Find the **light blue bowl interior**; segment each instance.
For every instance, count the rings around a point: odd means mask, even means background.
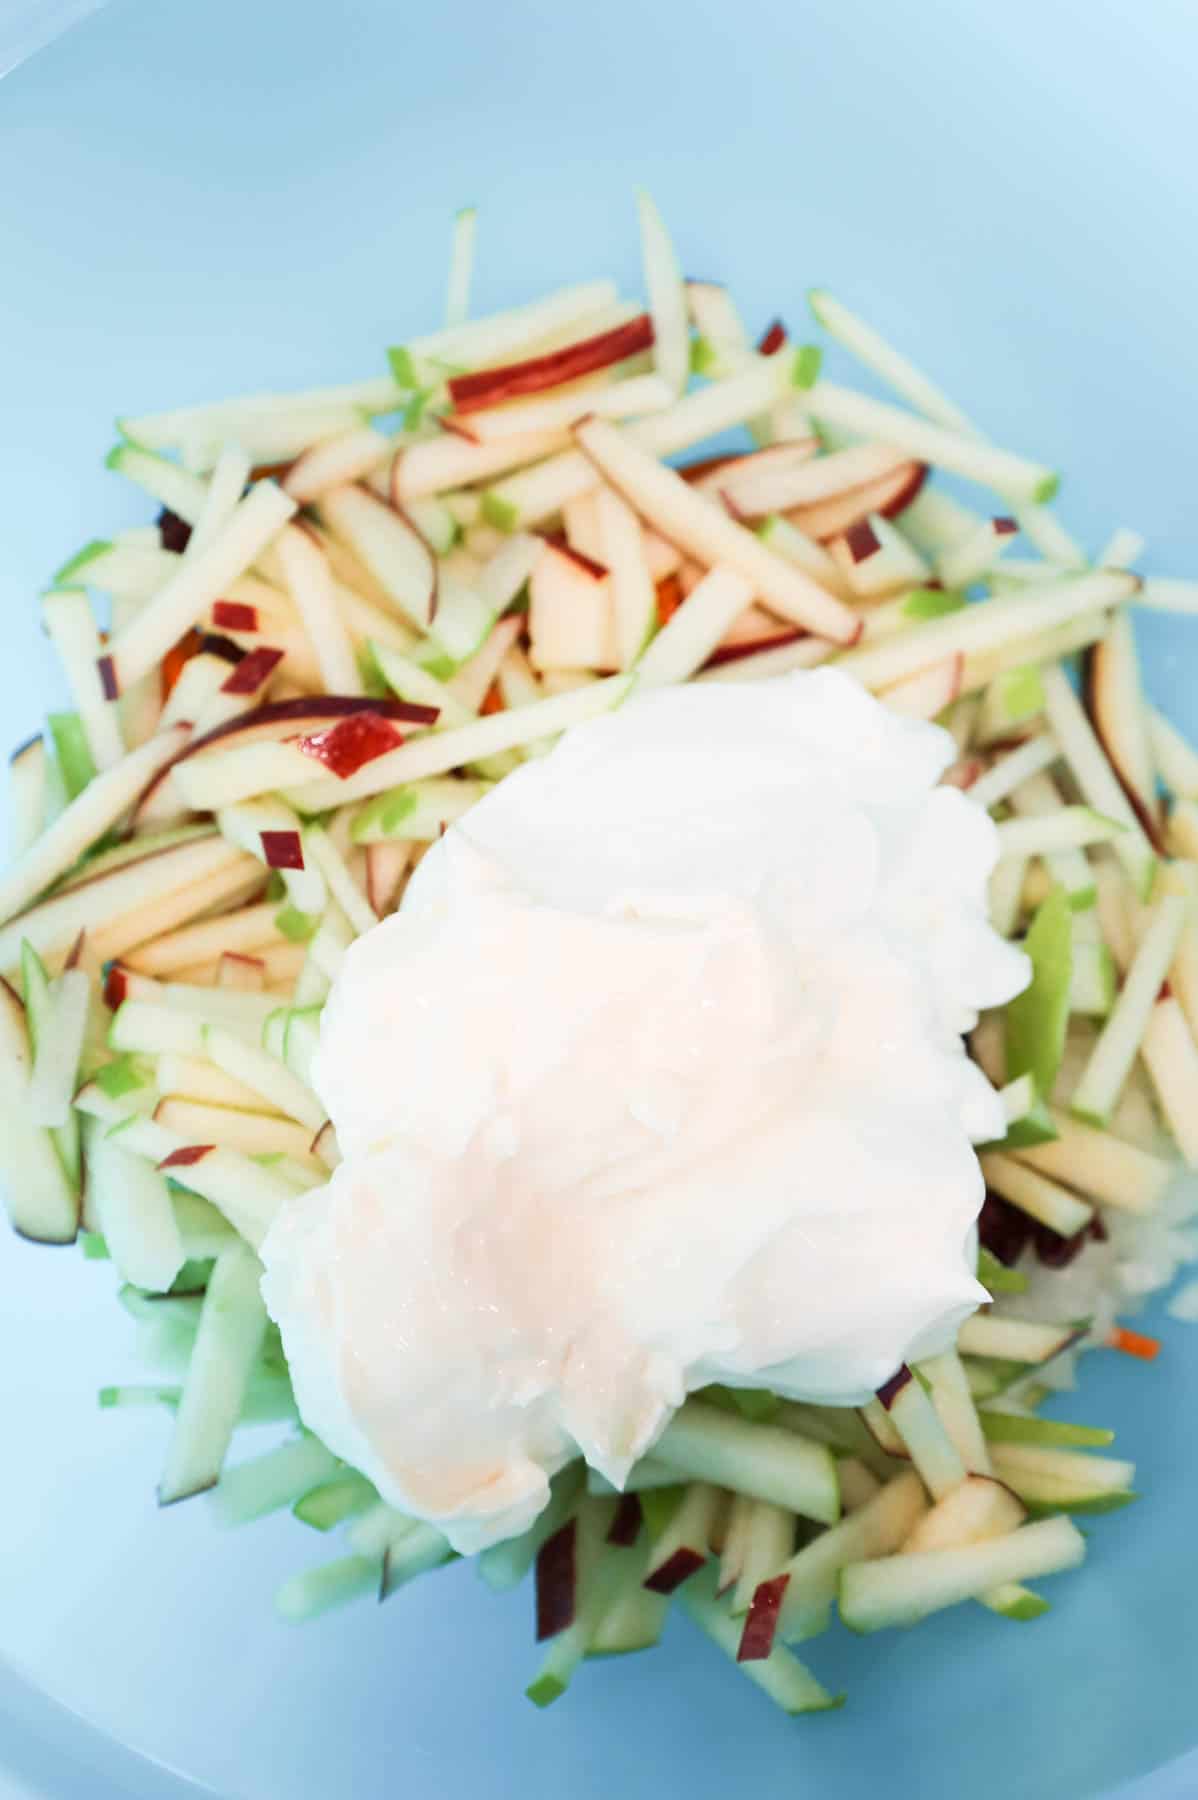
[[[1147,534],[1151,572],[1198,573],[1191,444],[1198,371],[1193,305],[1198,167],[1191,136],[1198,39],[1188,6],[1146,3],[1130,21],[1076,0],[977,9],[942,0],[914,4],[608,0],[602,9],[525,0],[406,9],[381,0],[207,0],[204,6],[120,0],[0,85],[0,333],[4,735],[15,744],[60,694],[33,604],[51,569],[85,539],[149,514],[101,465],[115,413],[377,371],[383,348],[440,316],[450,213],[467,200],[481,204],[478,302],[487,308],[608,271],[637,282],[631,188],[646,182],[671,220],[688,272],[730,280],[754,325],[780,312],[802,331],[806,286],[827,283],[922,361],[999,440],[1064,468],[1063,516],[1093,549],[1120,523]],[[1021,1627],[964,1608],[916,1633],[858,1641],[838,1632],[810,1648],[816,1672],[851,1695],[841,1714],[787,1722],[678,1622],[662,1654],[587,1668],[565,1702],[538,1716],[519,1695],[534,1663],[528,1593],[495,1601],[464,1566],[408,1590],[381,1613],[365,1606],[298,1633],[273,1621],[273,1586],[328,1550],[284,1517],[234,1537],[215,1534],[201,1502],[157,1516],[151,1495],[164,1421],[96,1413],[94,1388],[122,1374],[125,1336],[103,1267],[0,1241],[0,1374],[6,1441],[0,1512],[0,1652],[112,1739],[245,1800],[387,1794],[713,1800],[731,1793],[1076,1798],[1154,1770],[1198,1742],[1196,1338],[1170,1323],[1158,1365],[1094,1357],[1070,1413],[1119,1428],[1119,1451],[1140,1463],[1141,1504],[1093,1526],[1087,1573],[1052,1585],[1052,1613]],[[46,1792],[97,1795],[112,1748],[0,1682],[10,1726],[0,1752],[32,1772],[35,1739],[62,1759]],[[1198,620],[1143,620],[1149,691],[1181,723],[1198,730]],[[112,1792],[168,1793],[168,1779],[127,1766]]]

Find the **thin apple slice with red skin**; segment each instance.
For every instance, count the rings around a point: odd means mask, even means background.
[[[927,479],[928,465],[904,459],[890,472],[858,487],[810,504],[797,506],[786,513],[787,519],[808,536],[822,542],[842,536],[872,513],[892,520],[914,501]]]
[[[245,743],[263,740],[281,741],[327,727],[336,722],[361,713],[371,713],[395,722],[415,727],[427,727],[435,724],[439,716],[438,708],[392,699],[360,696],[307,695],[288,700],[268,703],[220,724],[184,749],[183,758],[190,758],[234,737]]]
[[[725,376],[749,362],[752,354],[750,339],[734,302],[723,285],[702,280],[688,279],[686,283],[686,302],[691,322],[712,353],[713,362],[710,371],[714,375]]]
[[[793,622],[842,644],[853,643],[860,634],[860,621],[851,610],[797,568],[784,562],[702,493],[698,492],[626,434],[600,420],[590,419],[576,429],[577,442],[595,467],[653,527],[707,567],[723,562],[745,574],[764,603]]]
[[[247,955],[243,953],[226,951],[221,954],[217,970],[216,987],[238,991],[263,992],[266,985],[266,965],[261,957]]]
[[[911,1553],[985,1541],[1017,1530],[1027,1520],[1027,1510],[1010,1487],[994,1476],[970,1472],[962,1483],[936,1502],[917,1522],[902,1546],[903,1551]]]
[[[779,1614],[790,1582],[790,1574],[782,1574],[757,1584],[745,1621],[737,1655],[738,1662],[766,1659],[772,1652]]]
[[[358,713],[370,713],[398,723],[421,727],[434,725],[439,717],[438,709],[395,700],[355,696],[304,696],[294,699],[270,702],[222,722],[203,736],[186,745],[143,791],[133,812],[136,826],[151,797],[178,763],[217,747],[226,748],[232,739],[244,744],[260,741],[282,741],[316,733]]]
[[[813,436],[780,443],[736,457],[714,461],[712,466],[690,476],[694,484],[721,499],[733,516],[740,519],[758,518],[778,508],[761,504],[759,499],[764,484],[776,479],[781,480],[792,470],[809,462],[819,453],[819,440]]]
[[[545,544],[558,554],[569,559],[580,570],[594,581],[603,581],[608,575],[610,570],[600,561],[571,543],[563,535],[552,533],[542,533],[542,538]]]
[[[342,1160],[332,1120],[326,1120],[312,1138],[310,1153],[326,1166],[330,1171],[336,1169]]]
[[[366,885],[368,901],[377,915],[382,918],[394,907],[413,855],[413,845],[400,839],[366,845]]]
[[[1104,637],[1091,649],[1086,666],[1086,696],[1091,720],[1112,767],[1147,836],[1157,849],[1162,849],[1163,824],[1161,804],[1157,794],[1156,773],[1148,731],[1148,723],[1132,623],[1126,612],[1115,615]]]
[[[606,571],[566,545],[546,541],[529,579],[529,608],[530,660],[537,671],[559,669],[616,669],[620,665],[611,584]]]
[[[729,468],[751,452],[728,452],[699,458],[676,466],[675,472],[690,485],[700,485],[718,471]]]
[[[538,357],[451,377],[447,385],[455,416],[459,416],[563,385],[651,349],[654,341],[653,323],[648,314],[643,314],[627,323]]]
[[[818,440],[806,432],[735,460],[736,484],[720,483],[739,516],[758,521],[776,513],[790,516],[795,509],[825,501],[893,473],[903,459],[900,453],[883,444],[866,443],[820,455]]]
[[[743,611],[703,666],[709,668],[733,661],[755,653],[789,644],[806,635],[800,628],[789,626],[754,603]]]
[[[568,1628],[573,1622],[577,1608],[577,1520],[572,1517],[543,1543],[538,1551],[535,1568],[536,1618],[536,1641],[543,1642]]]
[[[778,628],[774,634],[755,640],[724,644],[715,651],[703,667],[709,669],[736,662],[756,654],[775,649],[780,649],[795,643],[810,635],[798,628]]]
[[[878,1396],[858,1409],[860,1418],[880,1449],[887,1455],[899,1460],[910,1461],[910,1453],[902,1438],[890,1420],[886,1404],[880,1391]],[[892,1389],[904,1374],[907,1380],[913,1379],[905,1369],[888,1384]]]
[[[631,669],[645,650],[656,629],[657,601],[655,585],[648,568],[641,520],[623,498],[604,484],[595,496],[595,513],[599,528],[601,559],[609,569],[615,646],[622,668]]]
[[[468,429],[469,437],[477,446],[493,446],[537,432],[567,429],[589,413],[620,419],[637,419],[668,408],[677,396],[659,374],[635,371],[636,361],[587,376],[580,381],[508,404],[473,413],[456,421],[458,428]]]
[[[932,569],[891,523],[878,514],[872,514],[852,525],[842,537],[829,540],[826,549],[842,573],[847,590],[860,602],[875,602],[925,587],[934,579]]]
[[[433,422],[439,430],[462,441],[477,447],[481,444],[482,440],[466,419],[444,414],[437,414]]]
[[[796,634],[786,630],[784,621],[777,619],[755,603],[751,603],[738,615],[721,640],[721,648],[733,648],[745,645],[760,648],[784,633],[788,639]]]
[[[368,424],[350,429],[336,437],[315,443],[282,471],[281,484],[291,497],[302,504],[309,503],[328,487],[365,479],[393,452],[388,438]]]
[[[271,646],[259,646],[240,658],[220,688],[224,694],[252,695],[264,687],[285,655],[284,650]]]
[[[708,1483],[695,1481],[687,1485],[672,1517],[653,1542],[643,1586],[662,1595],[671,1593],[705,1562],[710,1552],[713,1530],[724,1506],[724,1497],[719,1489]]]

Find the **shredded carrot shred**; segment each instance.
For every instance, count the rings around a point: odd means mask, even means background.
[[[1114,1327],[1106,1340],[1109,1347],[1146,1361],[1152,1361],[1157,1357],[1162,1347],[1159,1339],[1121,1327]]]
[[[201,640],[198,632],[193,629],[185,633],[163,658],[161,676],[163,702],[168,698],[179,677],[186,662],[198,652]]]
[[[669,575],[656,585],[658,621],[660,627],[664,627],[669,620],[682,604],[683,596],[681,586],[676,576]]]
[[[480,715],[484,716],[504,711],[504,703],[498,680],[496,679],[489,688],[480,708]]]

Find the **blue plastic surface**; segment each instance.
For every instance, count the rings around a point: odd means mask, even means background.
[[[482,206],[478,301],[493,307],[572,278],[637,275],[631,187],[648,183],[673,226],[689,272],[733,281],[751,320],[803,319],[803,289],[826,283],[921,359],[1000,440],[1064,468],[1063,516],[1094,547],[1122,522],[1147,533],[1151,571],[1198,574],[1192,443],[1198,369],[1194,314],[1198,24],[1187,0],[1125,6],[1019,0],[984,9],[960,0],[738,0],[608,0],[603,8],[529,0],[407,8],[387,0],[117,1],[0,84],[0,398],[0,574],[4,603],[0,712],[12,743],[37,727],[57,688],[32,601],[53,568],[85,539],[148,514],[101,466],[116,412],[377,371],[383,346],[439,317],[451,211],[471,199]],[[1154,1369],[1111,1356],[1087,1367],[1076,1416],[1118,1426],[1120,1451],[1141,1463],[1141,1505],[1094,1525],[1089,1571],[1053,1586],[1051,1615],[1019,1627],[965,1609],[912,1636],[832,1637],[809,1650],[818,1673],[851,1691],[844,1712],[803,1722],[783,1720],[679,1622],[664,1654],[588,1667],[567,1699],[541,1717],[519,1695],[533,1663],[527,1593],[495,1601],[464,1566],[298,1634],[272,1618],[276,1581],[326,1551],[289,1519],[218,1536],[201,1502],[157,1515],[151,1496],[166,1420],[97,1412],[94,1388],[122,1374],[126,1335],[104,1267],[0,1239],[0,1545],[0,1654],[114,1740],[108,1747],[0,1672],[0,1769],[15,1793],[100,1797],[196,1792],[121,1756],[126,1744],[222,1795],[262,1800],[438,1794],[447,1800],[780,1797],[1081,1800],[1159,1768],[1198,1743],[1197,1433],[1192,1429],[1198,1337],[1174,1324]],[[1144,629],[1151,693],[1193,729],[1198,622],[1150,619]],[[1136,1787],[1141,1800],[1198,1792],[1193,1759]]]

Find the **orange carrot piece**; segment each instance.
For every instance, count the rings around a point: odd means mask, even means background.
[[[1117,1325],[1111,1331],[1106,1341],[1109,1347],[1146,1361],[1152,1361],[1157,1357],[1162,1347],[1160,1340],[1145,1334],[1139,1333]]]
[[[674,574],[666,577],[656,584],[658,622],[659,628],[664,627],[681,605],[684,598],[680,582]]]

